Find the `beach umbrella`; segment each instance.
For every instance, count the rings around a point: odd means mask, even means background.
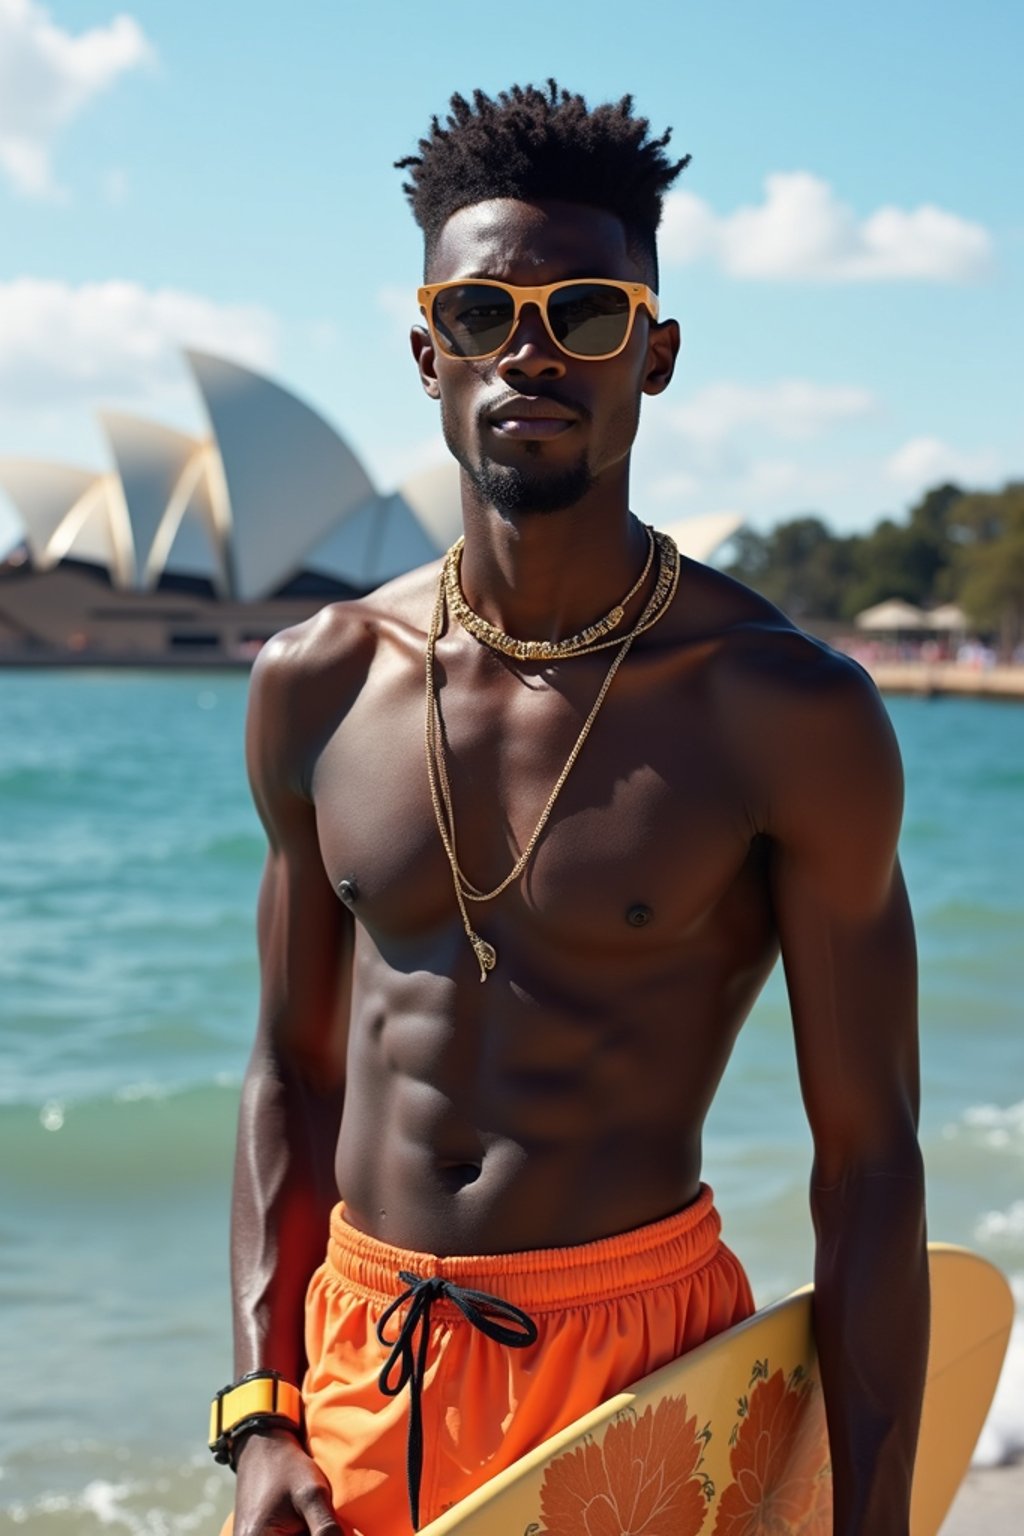
[[[969,626],[967,615],[957,604],[947,603],[936,608],[927,613],[926,622],[929,630],[942,633],[965,633]]]
[[[861,611],[854,619],[858,629],[879,633],[894,633],[906,631],[918,631],[929,628],[927,617],[921,609],[900,599],[890,599]]]

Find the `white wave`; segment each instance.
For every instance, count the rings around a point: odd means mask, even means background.
[[[113,1097],[118,1102],[135,1102],[143,1100],[160,1100],[170,1097],[174,1090],[171,1085],[158,1083],[153,1081],[140,1081],[124,1084],[115,1089]]]
[[[34,1515],[84,1514],[91,1515],[103,1526],[121,1525],[134,1532],[141,1530],[135,1518],[121,1507],[123,1500],[135,1491],[132,1484],[116,1484],[98,1478],[76,1494],[45,1494],[31,1505],[14,1504],[7,1512],[16,1524],[28,1523]]]
[[[161,1507],[161,1495],[167,1497],[170,1485],[165,1477],[154,1480],[117,1483],[101,1478],[93,1480],[78,1492],[45,1494],[29,1503],[17,1503],[6,1506],[3,1511],[15,1525],[25,1525],[31,1529],[37,1518],[44,1515],[51,1517],[47,1529],[65,1528],[65,1521],[59,1517],[67,1517],[67,1530],[75,1536],[85,1536],[86,1532],[120,1529],[134,1536],[183,1536],[219,1529],[223,1513],[219,1508],[223,1501],[221,1479],[205,1477],[199,1490],[191,1484],[185,1496],[190,1507],[185,1509]]]
[[[974,1453],[972,1464],[977,1467],[991,1467],[1010,1464],[1024,1452],[1024,1316],[1019,1315],[1011,1333],[1007,1354],[993,1404]],[[1019,1304],[1024,1300],[1024,1277],[1015,1277],[1014,1288]]]

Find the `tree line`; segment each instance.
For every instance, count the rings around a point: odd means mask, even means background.
[[[998,491],[980,492],[945,483],[926,492],[902,523],[885,517],[869,532],[838,536],[816,515],[797,516],[764,533],[744,528],[732,539],[725,570],[769,598],[799,623],[817,620],[851,621],[862,610],[889,598],[900,598],[927,609],[951,601],[962,607],[976,633],[994,641],[1005,655],[1014,653],[1024,641],[1024,482],[1011,482]]]

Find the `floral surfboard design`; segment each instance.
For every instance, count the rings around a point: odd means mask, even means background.
[[[831,1477],[825,1411],[812,1329],[811,1288],[806,1287],[648,1376],[552,1437],[421,1530],[420,1536],[643,1536],[832,1536]],[[911,1512],[911,1536],[936,1536],[970,1460],[996,1385],[1013,1318],[1013,1296],[1003,1276],[989,1263],[960,1248],[935,1243],[928,1248],[932,1290],[930,1354]]]
[[[748,1391],[737,1400],[734,1423],[698,1425],[698,1414],[691,1414],[686,1396],[668,1396],[639,1414],[632,1408],[621,1410],[603,1432],[548,1462],[540,1487],[540,1519],[527,1527],[526,1536],[697,1536],[706,1531],[712,1536],[829,1536],[831,1529],[831,1476],[826,1424],[820,1389],[799,1366],[787,1376],[763,1358],[753,1363]],[[705,1468],[705,1455],[717,1433],[727,1434],[729,1478],[719,1489]]]

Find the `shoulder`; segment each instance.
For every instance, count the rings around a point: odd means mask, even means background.
[[[796,829],[834,823],[843,816],[875,821],[884,836],[895,836],[902,809],[902,771],[894,731],[876,686],[860,664],[803,631],[765,599],[719,572],[705,570],[696,587],[695,617],[707,640],[706,678],[716,727],[729,742],[749,792],[752,815],[759,832],[791,836]]]
[[[705,653],[708,685],[724,712],[750,714],[763,729],[775,734],[778,727],[793,725],[803,716],[829,730],[846,723],[849,728],[889,732],[887,716],[873,681],[857,662],[804,631],[765,598],[721,572],[686,561],[680,595],[684,609],[686,633],[678,637]]]
[[[421,657],[437,584],[435,565],[402,577],[361,598],[327,605],[308,620],[278,632],[261,649],[251,672],[247,726],[247,757],[255,789],[261,780],[306,796],[316,756],[362,690],[382,649],[406,651],[411,659]]]

